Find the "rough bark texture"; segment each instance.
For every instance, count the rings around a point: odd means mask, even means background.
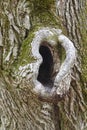
[[[86,130],[87,128],[87,86],[87,27],[87,0],[55,0],[57,1],[51,0],[44,0],[44,2],[40,0],[10,0],[1,0],[0,3],[0,130]],[[73,68],[71,76],[72,76],[69,92],[62,98],[62,100],[55,103],[44,102],[39,99],[37,95],[33,93],[32,72],[29,68],[33,69],[30,63],[36,62],[33,56],[32,58],[31,51],[32,48],[31,43],[35,35],[34,33],[42,27],[49,27],[60,28],[65,35],[73,42],[75,47],[76,47],[78,56],[77,57],[76,63]],[[59,56],[59,65],[64,61],[65,55],[63,48],[59,44],[58,48]],[[3,53],[3,62],[2,59],[2,51]],[[2,49],[3,46],[3,51]]]

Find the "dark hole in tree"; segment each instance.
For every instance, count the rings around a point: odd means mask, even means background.
[[[43,45],[41,45],[39,49],[39,53],[40,53],[43,59],[43,61],[39,68],[39,71],[38,75],[37,80],[42,83],[45,87],[49,87],[52,88],[53,86],[52,74],[53,70],[53,57],[50,50],[47,46]]]

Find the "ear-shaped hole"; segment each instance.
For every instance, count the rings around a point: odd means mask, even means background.
[[[45,86],[43,87],[48,87],[52,88],[53,86],[52,76],[53,68],[54,64],[53,66],[53,57],[51,53],[51,51],[48,46],[44,45],[40,45],[39,52],[41,55],[43,59],[43,61],[40,66],[39,68],[39,72],[38,75],[37,80],[43,84]]]

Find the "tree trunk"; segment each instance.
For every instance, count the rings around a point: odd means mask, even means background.
[[[87,0],[48,0],[44,0],[44,2],[40,0],[7,0],[3,1],[1,0],[0,3],[0,130],[86,130],[87,128],[87,92],[87,45],[86,46],[87,38],[86,39],[87,32]],[[66,34],[65,41],[67,39],[69,43],[71,43],[73,49],[75,46],[76,52],[75,63],[73,63],[73,66],[70,66],[70,71],[66,74],[68,74],[61,82],[57,88],[55,87],[58,90],[55,90],[56,96],[53,94],[50,98],[51,90],[52,90],[51,85],[48,88],[44,87],[44,95],[42,90],[39,90],[41,94],[38,94],[37,89],[33,81],[36,73],[39,72],[38,79],[42,84],[48,85],[51,84],[51,80],[47,80],[47,78],[53,80],[55,76],[51,78],[50,74],[52,70],[52,64],[56,71],[57,70],[55,75],[60,74],[61,64],[66,65],[64,64],[65,54],[67,59],[68,50],[66,54],[63,47],[65,42],[61,44],[60,42],[61,40],[60,36],[64,36]],[[36,49],[38,45],[39,38],[44,37],[44,36],[46,32],[46,40],[45,37],[43,42],[42,40],[40,46],[47,51],[43,64],[39,63],[40,58],[38,58],[37,53],[33,52],[33,47]],[[62,89],[68,89],[63,91],[62,95],[58,94],[60,88],[60,84]],[[40,47],[38,52],[44,56],[45,56],[44,52],[40,51]],[[49,67],[46,69],[48,70],[42,69],[44,65]],[[70,50],[73,54],[70,58],[71,60],[74,55],[74,51]],[[61,29],[64,35],[61,35],[59,29]],[[58,45],[54,46],[55,41]],[[53,54],[51,58],[50,52]],[[37,63],[40,65],[38,69]],[[57,30],[59,32],[56,34]],[[47,33],[49,31],[50,35]],[[37,37],[37,42],[35,41]],[[66,43],[68,46],[70,44]],[[35,43],[37,45],[34,47]],[[34,53],[36,57],[34,57]],[[45,72],[46,70],[47,74]]]

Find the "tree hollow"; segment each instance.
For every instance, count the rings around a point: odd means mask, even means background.
[[[39,52],[41,54],[43,61],[41,64],[39,68],[39,72],[38,75],[37,80],[43,84],[45,86],[43,87],[48,87],[52,88],[53,86],[52,74],[53,70],[53,65],[54,67],[53,62],[53,57],[51,51],[48,46],[44,45],[40,45]]]

